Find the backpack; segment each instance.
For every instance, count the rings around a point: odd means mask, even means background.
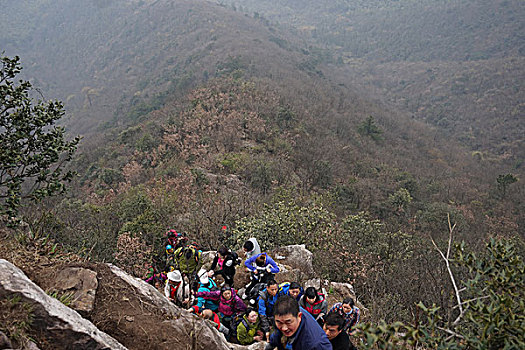
[[[264,291],[266,287],[266,283],[257,283],[251,290],[247,296],[248,302],[251,306],[258,310],[258,305],[257,300],[262,291]]]
[[[238,344],[237,334],[237,330],[238,326],[242,323],[247,330],[249,329],[249,326],[247,322],[244,318],[244,314],[239,314],[241,315],[237,315],[232,319],[231,323],[231,327],[228,341],[232,343]]]

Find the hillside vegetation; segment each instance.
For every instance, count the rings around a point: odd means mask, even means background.
[[[516,159],[520,146],[520,90],[510,94],[512,108],[499,100],[504,93],[470,92],[470,85],[518,89],[521,59],[490,57],[495,62],[507,62],[511,87],[506,83],[480,81],[449,70],[452,66],[498,76],[502,69],[489,70],[482,61],[450,61],[438,67],[419,58],[410,63],[398,61],[373,67],[305,39],[273,24],[266,13],[251,14],[203,1],[33,1],[21,3],[8,1],[7,12],[17,11],[13,21],[32,18],[30,27],[3,32],[0,42],[8,54],[21,54],[25,73],[46,94],[64,98],[69,112],[68,127],[86,135],[71,167],[79,172],[70,194],[25,209],[24,214],[33,232],[56,239],[62,248],[99,261],[114,261],[132,272],[163,252],[162,241],[167,227],[183,231],[206,248],[215,249],[223,242],[237,249],[246,237],[256,235],[267,248],[301,242],[314,252],[318,276],[353,283],[360,298],[371,308],[370,320],[413,321],[420,299],[440,306],[439,316],[453,319],[453,287],[429,237],[442,247],[448,237],[448,215],[455,224],[457,237],[476,252],[493,236],[522,241],[525,223],[524,184],[512,174],[523,169]],[[494,151],[496,143],[479,143],[479,154],[461,147],[451,135],[392,107],[419,110],[427,120],[454,129],[463,123],[447,116],[477,93],[482,111],[495,107],[516,112],[510,119],[509,147]],[[378,2],[359,2],[362,17],[397,4],[400,15],[409,2]],[[373,83],[385,99],[381,101],[361,96]],[[462,99],[446,92],[452,80],[468,94]],[[432,96],[455,102],[442,111],[427,99]],[[425,91],[421,87],[430,69],[437,75]],[[125,260],[119,260],[118,249],[131,240]],[[394,71],[408,75],[404,84],[389,76]],[[472,136],[487,139],[490,129],[483,133],[473,125]],[[508,151],[516,167],[512,168],[500,162]],[[222,240],[219,235],[221,225],[228,225],[230,235]],[[430,109],[446,113],[439,119]],[[305,2],[304,9],[312,12],[311,2]],[[421,93],[420,103],[416,104],[413,95]],[[434,9],[442,9],[445,3],[439,2]]]
[[[321,2],[277,0],[271,1],[219,1],[238,10],[264,18],[290,28],[330,50],[333,58],[346,73],[337,73],[340,83],[362,83],[362,89],[379,100],[395,106],[443,130],[447,136],[459,141],[484,158],[489,158],[509,169],[523,173],[525,121],[523,108],[525,72],[523,58],[525,51],[523,36],[524,29],[525,4],[521,1],[406,1],[351,1],[333,0]]]

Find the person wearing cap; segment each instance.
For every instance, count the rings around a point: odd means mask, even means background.
[[[171,301],[178,305],[190,305],[190,298],[185,298],[184,295],[191,295],[188,287],[185,294],[184,287],[182,287],[182,275],[177,269],[168,273],[167,276],[168,278],[165,285],[164,292],[165,296]]]
[[[199,281],[199,286],[197,292],[207,292],[219,290],[218,289],[217,285],[213,279],[209,278],[207,271],[205,269],[201,269],[197,274]],[[217,302],[210,299],[206,299],[203,297],[198,297],[196,306],[202,311],[204,309],[209,309],[213,311],[217,311],[219,306]]]
[[[169,271],[167,272],[173,271],[178,269],[178,266],[174,253],[175,250],[172,245],[168,244],[165,248],[166,255],[165,262],[165,271]]]

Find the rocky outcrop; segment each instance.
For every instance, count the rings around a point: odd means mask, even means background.
[[[102,332],[89,321],[85,319],[77,312],[66,306],[56,299],[49,296],[39,287],[35,284],[18,268],[6,260],[0,259],[0,298],[15,297],[20,297],[20,302],[30,304],[33,316],[32,328],[41,333],[44,338],[52,340],[53,346],[58,349],[114,349],[126,349],[123,345],[107,334]]]
[[[159,324],[159,329],[169,329],[170,339],[168,348],[175,349],[184,349],[191,345],[189,348],[199,350],[208,350],[212,349],[223,350],[227,350],[232,349],[232,345],[228,343],[222,334],[215,329],[215,325],[208,321],[204,320],[189,312],[176,306],[160,293],[152,286],[137,278],[131,276],[114,265],[109,264],[111,271],[117,276],[127,283],[141,295],[146,303],[153,305],[171,319]],[[245,347],[240,348],[245,350]]]
[[[71,300],[69,306],[80,313],[84,316],[90,313],[94,307],[96,291],[98,286],[97,273],[94,271],[89,269],[77,267],[66,267],[58,273],[51,287],[51,291],[56,292],[60,295],[69,295]]]
[[[278,264],[281,269],[281,278],[284,277],[289,281],[299,281],[309,279],[315,277],[315,271],[313,267],[313,253],[306,249],[305,245],[291,245],[275,249],[271,253],[271,255]]]

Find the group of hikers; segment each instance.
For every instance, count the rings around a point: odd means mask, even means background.
[[[234,285],[235,268],[243,262],[236,252],[230,250],[223,246],[219,248],[209,269],[203,269],[202,251],[196,242],[189,242],[186,236],[170,229],[166,235],[164,268],[160,269],[153,265],[149,267],[144,280],[164,292],[165,296],[177,305],[214,322],[218,330],[223,333],[228,341],[245,345],[263,341],[267,342],[265,350],[276,349],[348,350],[355,349],[349,338],[359,320],[360,311],[352,298],[348,297],[329,308],[325,295],[314,287],[303,288],[298,282],[289,282],[277,283],[274,276],[280,272],[278,265],[266,252],[262,252],[256,238],[251,238],[244,242],[243,249],[245,256],[244,267],[250,274],[250,283],[239,290],[244,292],[240,295]],[[222,282],[218,285],[216,276],[222,276]]]

